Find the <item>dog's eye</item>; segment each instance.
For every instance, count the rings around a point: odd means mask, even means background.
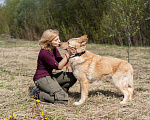
[[[68,46],[72,47],[71,46],[70,41],[69,43],[68,41]]]

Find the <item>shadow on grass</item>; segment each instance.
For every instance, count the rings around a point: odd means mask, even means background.
[[[107,97],[114,97],[118,98],[123,97],[123,95],[118,93],[112,92],[108,90],[96,90],[92,91],[89,91],[89,93],[88,97],[93,97],[94,96],[101,95],[101,94]],[[73,98],[79,98],[80,97],[80,93],[78,92],[69,92],[69,96]]]

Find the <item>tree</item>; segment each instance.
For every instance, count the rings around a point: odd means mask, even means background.
[[[20,0],[20,1],[17,6],[16,13],[16,17],[15,22],[16,26],[19,26],[20,31],[23,37],[24,38],[32,40],[35,40],[36,39],[35,30],[36,27],[38,22],[37,22],[39,18],[40,6],[39,1],[37,0]]]
[[[5,14],[3,5],[0,4],[0,26],[1,30],[0,28],[0,34],[9,34],[9,29],[8,25],[6,21],[6,15]]]
[[[127,1],[121,0],[112,0],[110,4],[111,10],[108,15],[105,16],[107,20],[108,23],[109,21],[109,25],[106,25],[106,30],[110,28],[111,30],[111,35],[110,33],[109,37],[117,37],[118,35],[119,43],[123,45],[125,45],[129,44],[134,45],[138,45],[138,41],[133,38],[138,34],[142,34],[140,33],[141,27],[141,23],[143,20],[143,11],[146,7],[148,3],[148,1],[138,0],[125,0]],[[104,24],[105,22],[105,18],[103,20]],[[121,38],[125,39],[123,40],[119,39]],[[108,35],[107,32],[106,34]]]
[[[149,14],[150,10],[150,6],[149,0],[99,0],[40,0],[5,0],[5,4],[0,9],[0,17],[1,19],[0,24],[1,28],[0,33],[8,33],[16,37],[23,38],[30,40],[35,40],[39,39],[43,31],[47,29],[56,29],[60,31],[60,35],[62,42],[73,37],[77,37],[82,35],[87,34],[89,39],[89,43],[101,43],[108,44],[129,45],[135,45],[133,46],[142,45],[146,45],[146,44],[150,45],[149,39],[150,29],[150,18]]]
[[[7,18],[5,20],[8,32],[8,34],[13,35],[15,34],[16,28],[14,22],[15,16],[15,12],[17,5],[18,4],[20,0],[5,0],[4,3],[6,5],[3,6],[3,10],[5,14],[3,15]]]

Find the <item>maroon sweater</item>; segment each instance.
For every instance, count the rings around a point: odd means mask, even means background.
[[[52,74],[52,70],[54,69],[58,69],[59,62],[62,60],[62,57],[59,52],[57,48],[54,48],[53,53],[52,52],[47,50],[41,49],[38,56],[37,64],[37,68],[34,76],[33,79],[35,81],[45,76],[51,76]]]

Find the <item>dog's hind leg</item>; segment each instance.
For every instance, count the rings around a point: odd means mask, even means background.
[[[133,95],[134,90],[133,79],[133,70],[131,70],[126,73],[126,77],[123,78],[123,83],[124,81],[127,85],[126,86],[128,90],[130,95],[129,99],[131,100],[131,99]]]
[[[134,89],[133,87],[128,87],[128,92],[129,90],[130,95],[129,99],[131,100],[133,95]]]
[[[130,101],[133,95],[134,90],[133,79],[133,75],[131,74],[129,78],[128,86],[128,90],[130,94],[130,99],[129,97]]]
[[[122,63],[117,70],[113,75],[113,77],[112,75],[113,81],[116,87],[122,92],[124,96],[123,101],[119,102],[122,104],[123,104],[127,103],[130,98],[131,100],[131,98],[133,95],[134,90],[133,79],[133,69],[131,65],[127,63]]]
[[[130,97],[132,96],[133,92],[130,92],[132,91],[130,86],[129,88],[128,82],[128,78],[126,77],[120,76],[120,78],[117,74],[117,77],[113,76],[113,80],[116,87],[122,92],[124,96],[123,101],[119,102],[122,104],[123,104],[127,103]]]
[[[81,105],[82,104],[87,100],[88,96],[88,91],[89,83],[87,79],[82,80],[80,82],[80,84],[81,88],[80,86],[81,92],[81,100],[80,98],[79,102],[75,102],[74,105]]]

